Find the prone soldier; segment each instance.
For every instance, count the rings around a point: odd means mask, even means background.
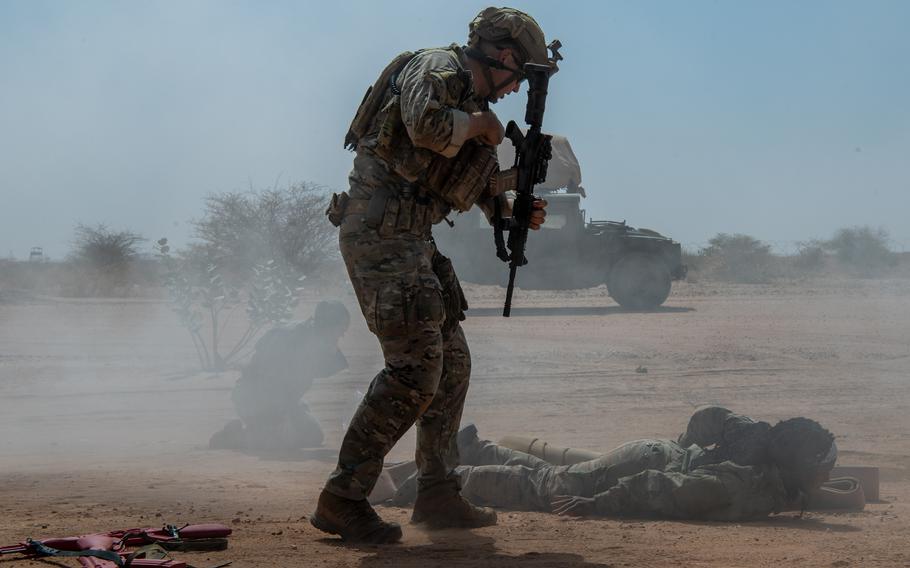
[[[570,465],[558,466],[531,455],[478,439],[472,425],[459,433],[459,446],[466,465],[458,469],[463,481],[462,494],[473,502],[511,509],[545,511],[576,516],[622,516],[653,515],[666,518],[738,521],[757,519],[797,506],[804,509],[809,495],[820,487],[835,464],[838,451],[832,434],[808,418],[793,418],[773,425],[736,414],[723,407],[706,407],[693,413],[686,432],[676,441],[649,439],[628,442],[598,458]],[[402,482],[394,498],[396,505],[408,502],[413,496],[413,478]]]

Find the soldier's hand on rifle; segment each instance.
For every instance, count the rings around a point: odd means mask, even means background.
[[[532,208],[529,223],[529,228],[533,230],[539,230],[541,226],[545,221],[546,213],[545,209],[549,203],[545,200],[541,199],[537,199],[532,202]]]
[[[503,140],[505,136],[505,128],[493,111],[474,112],[469,117],[468,132],[467,139],[477,138],[482,143],[494,146],[498,146]]]
[[[575,496],[561,495],[551,499],[551,505],[553,513],[560,515],[575,516],[591,516],[595,514],[595,499]]]

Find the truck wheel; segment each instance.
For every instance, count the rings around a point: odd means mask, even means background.
[[[661,305],[668,297],[671,287],[671,274],[663,261],[655,256],[639,252],[626,255],[622,258],[612,267],[607,278],[607,286],[610,296],[624,308],[638,310],[655,308]]]

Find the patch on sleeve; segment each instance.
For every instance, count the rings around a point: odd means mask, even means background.
[[[462,71],[456,70],[447,70],[443,71],[431,71],[426,74],[426,79],[433,84],[434,89],[438,97],[439,102],[444,106],[453,107],[457,107],[462,100],[468,87],[468,75]]]

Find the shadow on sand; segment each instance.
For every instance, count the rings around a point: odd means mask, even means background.
[[[743,522],[740,526],[744,527],[781,528],[796,530],[804,530],[816,532],[846,533],[861,532],[863,528],[847,524],[829,523],[822,519],[810,516],[783,514],[784,515],[773,515],[765,519]],[[719,521],[687,520],[678,519],[671,522],[689,525],[711,527],[721,527],[730,526],[731,522]],[[657,519],[640,518],[636,521],[646,523],[650,520],[661,520]],[[822,514],[829,511],[816,511]],[[807,512],[806,515],[812,514],[812,512]]]
[[[780,527],[785,527],[789,529],[805,530],[821,532],[842,533],[861,532],[863,528],[851,525],[830,523],[818,518],[803,516],[804,517],[792,516],[775,516],[762,521],[757,521],[753,524],[757,526]]]
[[[552,316],[604,315],[612,315],[628,313],[655,314],[695,312],[695,308],[685,307],[662,306],[648,310],[629,310],[616,305],[596,307],[513,307],[511,311],[511,317]],[[502,307],[496,308],[471,308],[466,312],[466,316],[491,317],[502,317]]]
[[[580,555],[567,553],[537,552],[528,552],[515,556],[503,553],[496,548],[494,539],[486,536],[480,536],[469,531],[453,530],[426,533],[430,540],[431,544],[413,545],[403,544],[379,546],[356,546],[358,550],[372,554],[361,559],[359,566],[363,568],[393,567],[412,568],[424,568],[428,566],[490,566],[498,568],[610,568],[610,564],[586,562]],[[354,547],[335,539],[323,539],[324,544],[342,547]]]

